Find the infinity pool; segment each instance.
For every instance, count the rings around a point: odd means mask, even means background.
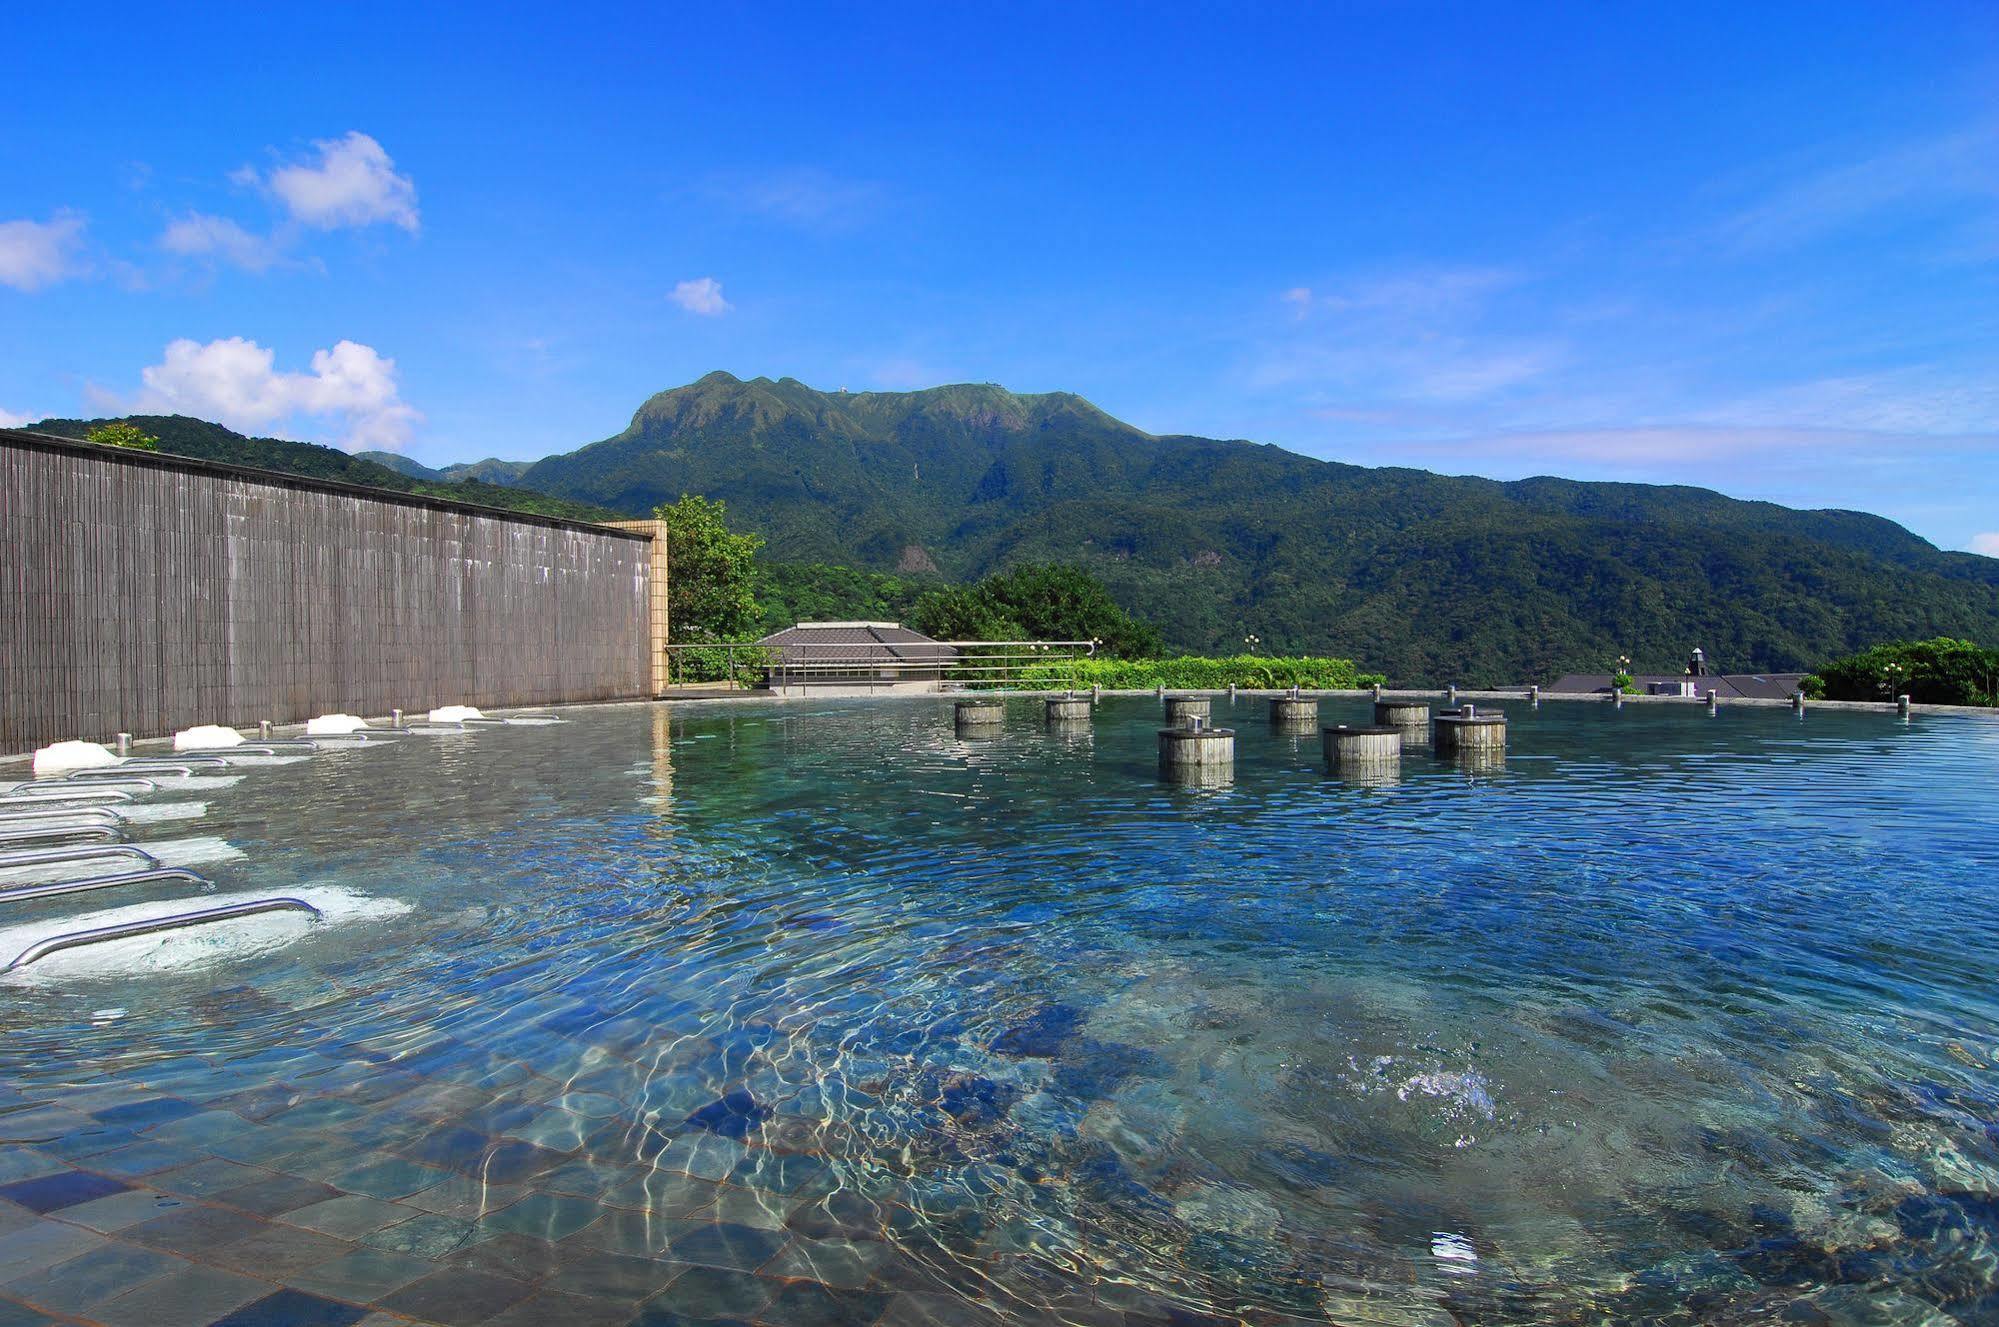
[[[317,892],[356,903],[316,924],[282,919],[97,960],[80,950],[0,986],[0,1298],[0,1322],[337,1323],[1001,1323],[1973,1322],[1999,1320],[1999,725],[1980,719],[1515,702],[1505,766],[1475,773],[1409,750],[1398,781],[1348,784],[1321,772],[1317,738],[1274,734],[1251,699],[1214,712],[1239,730],[1234,784],[1194,791],[1158,779],[1155,700],[1107,700],[1082,732],[1045,731],[1039,700],[1015,700],[999,737],[956,738],[947,702],[740,703],[575,710],[565,726],[482,730],[261,769],[205,797],[207,816],[138,828],[223,838],[244,856],[200,868],[224,891]],[[1364,705],[1327,702],[1325,722],[1367,722]]]

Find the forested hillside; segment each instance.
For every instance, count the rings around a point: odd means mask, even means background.
[[[399,470],[329,446],[279,439],[249,437],[212,423],[183,416],[133,415],[122,418],[158,440],[160,451],[196,458],[269,469],[312,477],[415,493],[456,501],[584,521],[615,519],[617,514],[600,505],[472,479],[425,478],[440,473],[410,462],[414,470]],[[35,431],[80,439],[107,420],[49,419],[27,426]]]
[[[688,491],[726,500],[736,525],[764,535],[773,560],[967,580],[1020,561],[1077,563],[1104,581],[1131,612],[1160,626],[1172,648],[1232,652],[1252,633],[1270,650],[1349,656],[1404,681],[1506,682],[1601,666],[1628,654],[1643,668],[1675,668],[1694,644],[1731,669],[1800,669],[1880,640],[1947,635],[1999,637],[1999,560],[1943,552],[1891,522],[1861,513],[1799,511],[1692,488],[1535,479],[1513,483],[1323,462],[1267,445],[1141,433],[1071,394],[1020,395],[986,384],[904,393],[825,393],[790,379],[744,381],[719,373],[651,398],[619,436],[531,466],[523,485],[636,513]],[[843,579],[859,603],[907,601],[906,594],[840,572],[786,571],[784,599],[829,608]]]

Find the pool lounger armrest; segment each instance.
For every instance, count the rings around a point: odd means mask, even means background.
[[[62,950],[278,911],[304,911],[316,919],[322,916],[319,909],[301,899],[290,897],[274,897],[239,902],[206,909],[50,936],[32,944],[4,967],[0,967],[0,975],[11,973]]]
[[[0,825],[0,844],[45,842],[81,837],[92,837],[101,840],[115,840],[123,837],[122,826],[72,822],[70,823],[11,829]]]
[[[46,822],[60,818],[72,821],[95,820],[101,823],[121,823],[124,819],[118,812],[107,807],[67,805],[60,801],[51,802],[45,799],[37,806],[32,800],[25,807],[0,800],[0,828],[11,822],[35,821]]]
[[[14,868],[101,860],[114,857],[137,858],[148,869],[160,869],[162,864],[156,857],[138,845],[115,843],[4,851],[0,851],[0,871]]]
[[[213,882],[186,868],[164,868],[134,871],[61,882],[0,890],[0,905],[68,895],[118,887],[175,881],[185,882],[212,889]]]

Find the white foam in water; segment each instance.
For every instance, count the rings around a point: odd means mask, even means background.
[[[235,729],[216,725],[202,725],[178,732],[173,737],[173,750],[177,753],[192,750],[201,751],[242,745],[244,739],[241,733]]]
[[[367,723],[358,716],[342,713],[335,713],[315,717],[307,722],[305,732],[308,737],[329,736],[339,736],[369,729]]]
[[[337,886],[309,886],[303,888],[209,894],[129,905],[0,929],[0,965],[10,961],[38,941],[52,936],[271,897],[297,898],[319,909],[320,919],[298,911],[268,913],[59,951],[0,979],[11,986],[84,978],[118,978],[187,971],[234,963],[278,949],[325,927],[386,919],[411,911],[408,904]]]
[[[81,741],[64,741],[34,751],[32,769],[37,778],[53,774],[62,774],[81,769],[106,767],[118,764],[121,759],[103,744]]]
[[[431,709],[426,716],[431,723],[458,723],[468,719],[479,719],[485,717],[477,707],[460,705],[451,705]]]
[[[122,853],[83,860],[0,867],[0,888],[123,873],[150,868],[139,858]],[[199,868],[244,858],[244,852],[219,836],[191,836],[186,838],[134,843],[129,845],[154,857],[162,867]],[[82,844],[77,846],[88,847],[109,845]]]

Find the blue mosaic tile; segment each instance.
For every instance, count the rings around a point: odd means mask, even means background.
[[[772,1113],[769,1107],[761,1104],[746,1090],[737,1090],[726,1094],[690,1114],[685,1123],[733,1139],[743,1139]]]
[[[78,1171],[64,1171],[56,1174],[0,1185],[0,1197],[36,1213],[43,1214],[126,1191],[133,1187],[120,1181]]]
[[[369,1315],[366,1309],[293,1289],[284,1289],[239,1308],[214,1321],[211,1327],[349,1327]]]
[[[180,1098],[160,1097],[112,1107],[94,1112],[96,1118],[107,1124],[133,1130],[141,1130],[201,1113],[204,1107]]]
[[[129,1291],[141,1283],[185,1265],[180,1259],[130,1244],[108,1242],[42,1271],[9,1283],[9,1291],[35,1303],[64,1313],[81,1313],[99,1303]]]

